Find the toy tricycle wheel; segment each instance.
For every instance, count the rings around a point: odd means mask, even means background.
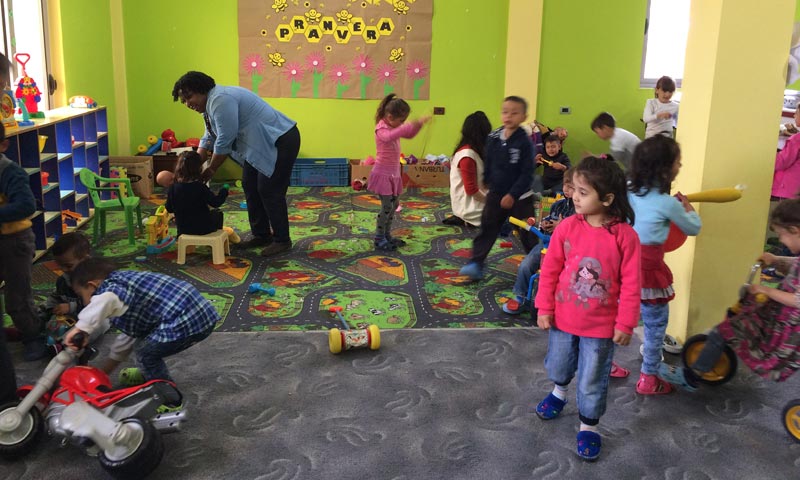
[[[101,452],[98,458],[101,465],[110,475],[117,479],[128,480],[144,478],[158,467],[163,456],[164,448],[160,433],[156,429],[148,420],[141,419],[134,417],[130,417],[121,421],[129,428],[132,428],[138,441],[128,447],[133,447],[121,458],[115,458],[120,451],[110,452]],[[114,456],[115,460],[110,459],[109,455]],[[125,452],[124,446],[121,451]]]
[[[720,385],[725,383],[732,379],[736,372],[738,360],[734,352],[730,347],[726,345],[723,354],[714,366],[712,370],[703,374],[699,379],[700,382],[709,385]],[[685,366],[692,366],[698,358],[705,345],[708,336],[704,334],[700,334],[692,337],[686,341],[681,353],[682,361]]]
[[[795,441],[800,443],[800,399],[794,399],[785,406],[782,413],[783,423],[786,430]]]
[[[378,325],[371,325],[367,328],[370,335],[370,339],[369,348],[372,350],[376,350],[380,348],[381,339],[380,336],[380,331]]]
[[[16,401],[0,406],[0,457],[11,460],[19,458],[29,453],[35,447],[38,442],[40,437],[44,430],[44,422],[40,411],[34,406],[24,415],[20,424],[14,431],[6,432],[2,427],[9,415],[15,415],[13,411],[20,402]]]
[[[331,353],[336,354],[341,353],[342,349],[342,338],[340,330],[336,328],[331,328],[329,331],[329,348]]]

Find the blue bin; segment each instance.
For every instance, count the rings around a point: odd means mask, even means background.
[[[349,186],[349,161],[345,158],[299,158],[295,161],[290,180],[290,186]]]

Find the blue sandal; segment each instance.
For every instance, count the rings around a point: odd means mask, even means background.
[[[669,383],[680,387],[690,392],[693,392],[697,390],[697,386],[693,384],[686,374],[683,368],[667,364],[662,362],[659,366],[657,375],[663,380]]]
[[[557,397],[552,392],[536,406],[536,414],[541,418],[545,420],[550,420],[559,416],[567,402],[566,400],[562,400]]]
[[[586,461],[594,461],[599,457],[601,448],[601,438],[599,434],[595,432],[586,430],[588,431],[580,431],[577,435],[577,454]]]

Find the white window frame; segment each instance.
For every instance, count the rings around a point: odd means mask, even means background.
[[[13,94],[17,87],[17,82],[22,75],[22,67],[14,58],[17,53],[27,53],[31,56],[26,65],[27,74],[34,79],[41,94],[41,99],[39,103],[39,111],[49,110],[52,104],[50,55],[47,22],[47,0],[0,0],[3,15],[2,36],[0,47],[0,53],[6,56],[10,64],[7,73],[4,68],[0,75],[0,88],[6,87],[5,82],[9,80],[8,87]],[[14,13],[12,21],[9,11]]]
[[[640,75],[640,88],[654,88],[658,79],[665,74],[672,77],[677,87],[681,87],[685,54],[686,37],[688,33],[690,19],[689,14],[691,0],[648,0],[645,23],[644,42]],[[666,49],[674,56],[665,63],[672,63],[672,67],[658,68],[658,59],[653,55],[661,55]],[[646,75],[647,69],[660,71],[662,73]],[[677,25],[671,26],[666,22],[678,19]],[[684,11],[680,7],[680,2],[685,2]],[[650,53],[648,49],[648,41],[654,42],[650,46]],[[660,13],[672,16],[665,19]],[[653,35],[650,35],[653,27]],[[648,63],[648,52],[650,57]],[[655,19],[660,18],[661,22]],[[674,13],[678,15],[669,15]]]

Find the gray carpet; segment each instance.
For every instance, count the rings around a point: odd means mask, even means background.
[[[661,397],[644,397],[634,394],[635,372],[628,379],[611,381],[607,412],[600,423],[604,444],[601,458],[594,464],[581,461],[574,452],[578,420],[572,388],[570,401],[560,419],[544,422],[535,415],[534,406],[551,389],[542,366],[548,340],[544,332],[531,329],[476,330],[422,330],[385,331],[380,351],[355,350],[334,357],[327,350],[327,336],[324,332],[220,333],[169,360],[171,370],[188,401],[190,418],[182,431],[164,436],[166,452],[159,469],[149,478],[294,480],[307,479],[554,479],[558,478],[678,480],[725,479],[800,479],[800,444],[794,443],[782,428],[781,409],[791,399],[800,397],[800,375],[782,384],[769,383],[742,370],[731,383],[692,394],[684,392]],[[60,448],[54,439],[47,439],[24,461],[0,464],[0,479],[60,479],[107,478],[98,463],[71,446]],[[617,351],[616,360],[636,372],[640,363],[637,344]],[[34,381],[44,364],[19,364],[18,376],[23,383]]]

